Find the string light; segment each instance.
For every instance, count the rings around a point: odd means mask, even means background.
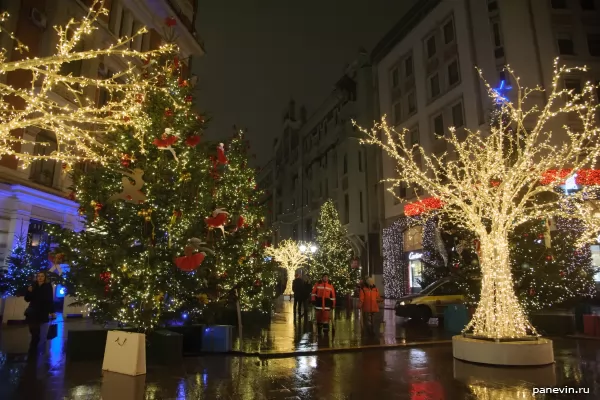
[[[292,294],[292,278],[294,275],[296,270],[300,268],[308,259],[306,252],[307,248],[304,244],[304,250],[302,250],[300,245],[296,242],[290,239],[287,239],[280,242],[277,247],[270,247],[265,250],[265,255],[273,257],[287,272],[287,277],[286,288],[284,294],[288,295]]]
[[[491,124],[486,132],[466,130],[466,139],[460,140],[454,128],[450,128],[450,136],[444,138],[454,151],[450,154],[432,155],[419,145],[411,145],[407,137],[408,130],[397,132],[388,126],[385,119],[370,130],[360,128],[367,137],[363,142],[380,146],[394,162],[399,177],[388,179],[391,194],[401,184],[412,185],[431,196],[440,199],[449,222],[474,233],[480,242],[481,292],[480,301],[473,317],[465,329],[477,337],[494,338],[517,338],[536,333],[517,298],[510,266],[509,234],[517,227],[528,221],[556,217],[574,218],[582,221],[586,228],[575,244],[581,246],[596,239],[600,226],[600,220],[596,215],[592,194],[584,190],[569,196],[560,196],[553,190],[560,182],[560,177],[548,185],[540,185],[540,178],[545,171],[552,169],[568,169],[578,171],[596,163],[600,154],[596,121],[598,106],[594,101],[595,87],[587,82],[581,93],[559,88],[564,76],[586,68],[561,67],[555,59],[552,85],[544,107],[534,105],[527,109],[523,106],[530,98],[543,90],[540,86],[532,89],[521,87],[519,80],[507,66],[507,71],[514,77],[513,84],[517,99],[514,103],[505,98],[484,81],[491,99],[499,104],[499,113],[502,117]],[[576,115],[580,123],[577,130],[564,126],[560,145],[553,144],[554,135],[549,125],[565,114]],[[421,159],[420,163],[415,161],[415,154]]]
[[[64,26],[55,27],[58,37],[56,53],[50,56],[27,58],[8,62],[5,52],[0,53],[0,78],[12,72],[24,73],[31,76],[31,86],[22,88],[10,83],[0,85],[0,155],[17,157],[21,162],[21,167],[25,168],[34,160],[54,160],[68,164],[85,161],[104,163],[118,159],[114,148],[108,145],[102,136],[116,133],[118,127],[128,127],[133,129],[136,135],[143,136],[148,119],[137,99],[157,83],[145,78],[143,73],[136,65],[143,60],[174,51],[174,45],[166,44],[158,49],[146,51],[130,50],[130,44],[147,31],[144,27],[131,36],[122,37],[105,49],[76,50],[81,41],[98,29],[97,21],[102,16],[108,15],[108,10],[102,7],[103,1],[96,0],[90,8],[87,16],[78,22],[72,19]],[[71,62],[103,58],[101,57],[118,57],[127,62],[124,70],[108,78],[92,78],[66,75],[60,71],[62,67]],[[19,130],[34,128],[55,133],[57,148],[48,155],[33,154],[26,150],[29,146],[45,144],[24,139]],[[9,15],[5,12],[0,15],[0,32],[7,34],[16,44],[16,51],[26,53],[29,48],[3,27]],[[106,91],[106,104],[96,105],[95,96],[98,90]],[[56,99],[56,93],[62,93],[69,103],[61,104]]]
[[[146,72],[162,86],[147,93],[142,102],[143,111],[149,116],[147,131],[149,142],[159,143],[166,131],[177,138],[170,144],[177,158],[170,152],[163,151],[159,145],[151,145],[142,152],[141,139],[126,127],[120,127],[109,143],[122,158],[122,171],[110,166],[97,166],[86,171],[80,168],[73,169],[74,198],[81,205],[80,214],[84,217],[85,229],[81,233],[59,228],[52,233],[69,268],[66,285],[70,294],[89,307],[93,318],[100,322],[114,321],[146,332],[187,314],[186,322],[213,323],[236,293],[242,311],[255,311],[268,315],[275,293],[276,277],[273,264],[265,260],[264,251],[270,233],[263,228],[263,209],[259,205],[260,190],[256,189],[255,170],[248,166],[248,145],[243,132],[238,132],[225,144],[227,163],[220,165],[213,163],[218,154],[217,144],[188,138],[198,138],[204,130],[206,118],[195,113],[188,99],[192,92],[174,58],[153,63]],[[192,237],[206,241],[207,253],[200,266],[192,272],[182,271],[175,266],[174,258],[183,256]],[[130,170],[143,172],[142,198],[141,202],[114,198],[114,194],[122,191]],[[205,220],[217,208],[226,209],[230,216],[223,232],[209,229]]]

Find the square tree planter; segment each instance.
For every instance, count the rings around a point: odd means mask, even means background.
[[[182,335],[182,349],[183,355],[190,356],[199,355],[202,351],[202,342],[205,326],[206,325],[186,325],[182,326],[174,326],[166,328],[170,331],[175,332]]]
[[[183,361],[183,343],[184,337],[182,334],[168,330],[161,330],[151,333],[148,350],[149,359],[153,362],[164,365],[172,365],[181,364]]]
[[[66,356],[68,361],[88,361],[103,360],[108,330],[100,328],[91,330],[86,328],[78,330],[76,329],[69,329],[67,336],[66,347]]]
[[[232,352],[232,346],[233,326],[229,325],[215,325],[213,326],[207,326],[203,332],[202,347],[203,352],[222,353]]]
[[[24,314],[29,304],[29,303],[24,300],[24,297],[11,297],[13,296],[4,298],[4,309],[2,322],[3,324],[18,323],[25,323],[25,316]]]
[[[63,318],[75,318],[88,317],[89,313],[85,305],[76,306],[71,304],[78,302],[77,298],[68,295],[64,297],[63,308]]]

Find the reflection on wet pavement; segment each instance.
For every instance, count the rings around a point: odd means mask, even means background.
[[[597,399],[600,395],[599,370],[600,342],[591,341],[557,340],[556,345],[556,364],[547,367],[518,369],[485,367],[453,360],[450,345],[357,353],[328,354],[259,361],[256,357],[240,357],[218,356],[187,358],[180,367],[149,367],[147,376],[129,377],[112,373],[101,373],[101,363],[74,363],[57,365],[43,360],[27,363],[23,357],[2,356],[0,368],[0,398],[5,399],[261,399],[398,399],[425,400],[468,399],[490,400],[501,399]],[[533,396],[533,387],[589,387],[590,394]]]
[[[166,367],[150,365],[146,376],[130,377],[101,371],[101,362],[66,362],[64,356],[64,340],[55,339],[49,343],[45,354],[36,360],[27,360],[25,353],[28,337],[25,327],[10,327],[0,330],[0,399],[292,399],[400,399],[423,400],[468,399],[488,400],[503,399],[600,399],[600,341],[555,340],[556,365],[538,368],[500,368],[480,366],[453,360],[450,344],[350,353],[328,353],[272,359],[254,357],[212,356],[185,358],[182,365]],[[318,339],[310,330],[294,328],[284,303],[271,327],[256,331],[246,330],[239,348],[266,351],[281,351],[333,346],[338,348],[346,344],[383,343],[387,341],[414,340],[445,336],[436,328],[387,323],[383,337],[368,337],[362,334],[356,312],[339,312],[335,337]],[[589,388],[589,394],[569,394],[533,395],[533,387]],[[59,323],[58,336],[64,338],[67,330],[74,325],[80,328],[90,321]]]

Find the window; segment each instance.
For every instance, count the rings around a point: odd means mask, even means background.
[[[399,74],[398,69],[396,66],[394,69],[393,67],[391,74],[392,88],[397,88],[399,84]]]
[[[359,193],[359,207],[360,207],[359,211],[360,221],[361,223],[364,222],[363,213],[363,194],[361,190]]]
[[[502,45],[501,32],[500,27],[500,23],[497,21],[492,24],[492,29],[494,44],[497,47],[501,47]]]
[[[344,154],[343,161],[343,173],[346,174],[348,173],[348,165],[347,154]]]
[[[419,144],[420,141],[420,137],[418,128],[416,127],[410,131],[410,144],[412,145]]]
[[[118,29],[120,22],[119,18],[122,18],[122,6],[120,5],[118,0],[113,0],[110,6],[109,19],[109,27],[110,31],[118,35]]]
[[[429,80],[430,86],[430,98],[434,98],[438,96],[440,93],[440,87],[439,76],[436,72]]]
[[[434,296],[445,295],[456,295],[460,294],[460,290],[457,284],[453,282],[446,282],[433,290],[430,295]]]
[[[358,166],[359,172],[363,172],[362,163],[362,153],[359,149],[358,154]]]
[[[349,206],[349,196],[350,195],[346,194],[344,196],[344,206],[345,204],[344,213],[344,224],[348,224],[349,222],[349,217],[350,213]]]
[[[568,78],[564,80],[564,85],[565,89],[569,90],[573,90],[574,94],[578,94],[582,92],[581,82],[579,79],[573,78]]]
[[[591,56],[600,57],[600,34],[588,34],[587,37],[588,49]]]
[[[445,24],[443,28],[444,40],[445,44],[449,44],[454,41],[455,35],[453,23],[452,19]]]
[[[413,61],[412,56],[408,56],[405,60],[404,62],[405,72],[405,77],[407,77],[407,78],[413,75]]]
[[[401,102],[399,101],[393,104],[393,118],[394,126],[396,126],[400,124],[401,120]]]
[[[417,108],[416,105],[416,95],[414,91],[411,91],[407,96],[408,109],[408,113],[409,115],[414,113],[414,111],[415,113]]]
[[[72,61],[67,63],[63,63],[60,67],[60,74],[65,76],[70,75],[74,77],[78,77],[81,76],[83,63],[83,60]],[[77,52],[81,52],[85,50],[84,47],[84,42],[80,40],[74,47],[72,51],[73,53]],[[68,37],[71,38],[73,33],[69,30],[67,34]]]
[[[143,37],[142,35],[138,35],[135,39],[130,42],[130,48],[137,51],[141,51],[142,49],[142,43]],[[143,26],[140,22],[136,21],[133,21],[132,30],[131,35],[136,34],[139,30],[143,28]]]
[[[595,10],[595,7],[594,0],[580,0],[580,5],[583,10]]]
[[[566,0],[551,0],[551,7],[554,9],[565,9],[567,8],[566,4]]]
[[[459,68],[457,60],[453,60],[448,66],[448,80],[449,86],[452,86],[458,83],[460,80]]]
[[[559,53],[559,54],[564,55],[574,55],[574,46],[572,38],[570,34],[566,33],[559,33],[557,36],[557,42]]]
[[[305,222],[306,232],[308,240],[312,240],[312,221],[311,219],[307,219]]]
[[[434,129],[434,133],[437,137],[441,137],[444,136],[444,126],[443,117],[441,113],[440,115],[436,116],[433,121]]]
[[[121,17],[121,20],[119,32],[115,34],[121,37],[127,36],[131,36],[132,25],[132,18],[131,13],[127,12],[129,11],[124,11]]]
[[[52,187],[54,183],[54,178],[56,170],[56,161],[51,159],[40,159],[42,160],[37,160],[32,163],[30,169],[30,179],[36,182],[46,186]],[[58,145],[54,135],[45,131],[43,131],[37,134],[33,151],[35,155],[44,156],[48,156],[53,152],[57,150]]]
[[[455,128],[459,128],[464,126],[464,120],[462,103],[458,103],[452,107],[452,115],[453,125]]]
[[[401,182],[396,188],[396,193],[397,197],[401,198],[405,198],[407,194],[406,189],[406,184],[403,182]],[[399,202],[395,203],[398,204]]]
[[[435,36],[431,36],[426,42],[427,54],[428,58],[430,58],[434,56],[436,52],[436,47]]]

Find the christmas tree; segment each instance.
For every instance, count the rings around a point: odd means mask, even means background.
[[[329,200],[322,205],[316,227],[317,233],[316,237],[317,247],[313,261],[310,263],[314,278],[319,279],[325,273],[329,274],[329,279],[333,285],[337,293],[342,294],[347,294],[352,292],[360,277],[360,273],[358,268],[352,268],[350,262],[353,255],[350,241],[348,238],[346,229],[341,225],[338,213],[333,202]]]
[[[253,170],[247,167],[245,144],[239,135],[227,146],[200,142],[205,119],[192,110],[192,89],[188,80],[180,74],[180,64],[177,56],[165,61],[153,61],[148,64],[146,74],[160,83],[155,89],[137,98],[148,116],[145,136],[124,128],[113,145],[122,153],[120,168],[99,166],[74,169],[72,197],[81,204],[80,212],[85,219],[85,230],[77,233],[63,230],[57,237],[59,242],[58,255],[71,266],[66,276],[68,290],[83,303],[90,305],[92,317],[101,322],[115,321],[147,331],[168,320],[178,318],[190,321],[206,320],[208,315],[223,307],[231,297],[234,288],[240,288],[242,309],[261,308],[270,283],[268,269],[264,264],[260,234],[261,212],[257,205]]]
[[[7,269],[4,274],[0,276],[0,294],[10,295],[11,296],[24,295],[27,287],[31,285],[36,274],[40,270],[33,266],[31,256],[27,251],[26,246],[25,238],[19,238],[16,244],[7,260]]]
[[[592,265],[591,255],[589,247],[579,248],[575,247],[575,240],[583,226],[577,221],[562,219],[557,219],[555,228],[552,220],[541,220],[528,222],[517,228],[512,236],[511,257],[513,273],[517,283],[517,293],[521,302],[526,309],[532,311],[551,307],[557,305],[566,306],[577,300],[587,297],[593,297],[595,290],[594,275],[595,269]]]

